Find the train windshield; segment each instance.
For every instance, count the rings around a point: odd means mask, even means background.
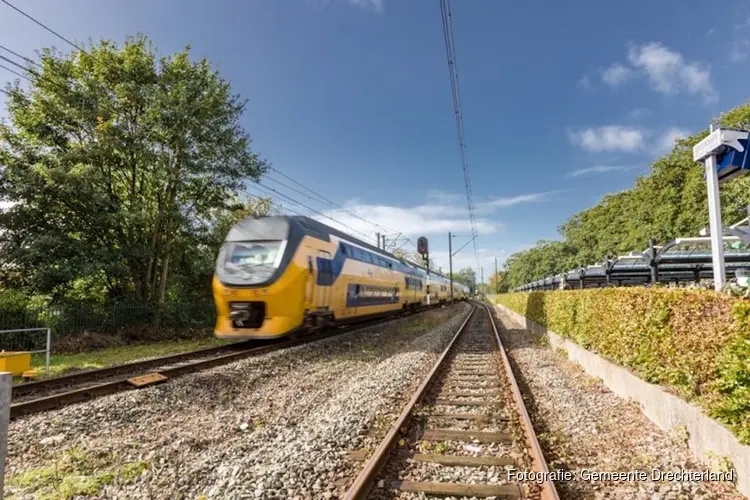
[[[226,244],[223,252],[223,265],[218,266],[221,274],[225,281],[241,284],[254,284],[263,282],[268,280],[279,265],[283,251],[283,241],[256,241],[254,242],[230,242]]]

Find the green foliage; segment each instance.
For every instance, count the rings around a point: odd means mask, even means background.
[[[86,53],[75,51],[67,55],[47,48],[41,52],[41,69],[31,69],[32,81],[27,87],[8,86],[8,118],[0,126],[0,200],[16,203],[0,213],[0,281],[6,286],[52,295],[56,301],[69,295],[78,299],[87,287],[95,299],[126,297],[163,303],[168,293],[180,294],[173,286],[184,276],[194,275],[197,267],[203,271],[199,288],[209,295],[210,281],[205,281],[206,262],[214,260],[218,247],[216,231],[235,215],[249,210],[229,204],[244,188],[244,181],[258,179],[266,169],[265,162],[249,149],[250,138],[238,123],[246,105],[205,59],[190,60],[190,48],[160,59],[145,37],[136,37],[119,46],[107,40],[90,46]]]
[[[454,281],[462,284],[468,287],[473,288],[476,281],[476,275],[475,271],[471,268],[467,267],[453,273],[453,277]]]
[[[584,265],[589,265],[606,258],[645,248],[652,237],[657,243],[665,243],[677,237],[695,235],[708,223],[707,193],[703,167],[692,160],[692,146],[709,134],[707,129],[692,136],[676,142],[672,151],[652,163],[649,174],[638,178],[633,188],[614,194],[607,195],[596,205],[574,215],[560,226],[559,230],[563,238],[562,242],[539,242],[534,248],[513,254],[505,263],[510,288]],[[725,221],[734,222],[746,217],[746,207],[750,202],[750,178],[745,177],[721,186],[722,215]],[[722,115],[718,121],[723,127],[750,128],[750,103],[746,103]]]
[[[103,487],[114,483],[124,485],[134,482],[144,471],[150,467],[150,463],[145,461],[121,462],[114,457],[104,454],[94,455],[88,453],[79,447],[72,447],[55,458],[52,466],[38,468],[31,468],[10,476],[10,485],[11,498],[15,492],[23,498],[27,495],[46,500],[63,500],[80,497],[96,496]]]
[[[498,302],[617,364],[631,369],[641,378],[651,383],[663,385],[687,400],[699,403],[709,415],[726,424],[743,443],[750,444],[750,304],[746,301],[706,290],[625,288],[504,294],[497,297]]]
[[[499,271],[497,274],[493,273],[488,279],[487,288],[487,292],[492,294],[499,293],[504,293],[508,291],[509,287],[507,281],[507,276],[505,272]]]

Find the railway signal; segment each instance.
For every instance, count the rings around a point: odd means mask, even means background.
[[[418,238],[417,243],[417,250],[419,254],[423,257],[428,273],[429,271],[429,254],[428,241],[426,237],[423,236]]]
[[[417,243],[417,249],[419,253],[423,256],[428,254],[428,242],[427,238],[422,236],[418,238]]]

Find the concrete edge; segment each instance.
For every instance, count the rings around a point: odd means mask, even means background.
[[[739,492],[750,498],[750,446],[739,443],[735,436],[722,424],[704,414],[700,408],[681,399],[665,391],[659,386],[644,381],[623,368],[612,363],[600,356],[581,347],[575,343],[500,304],[494,306],[518,326],[537,334],[546,335],[552,348],[561,348],[566,351],[570,360],[579,363],[589,375],[600,378],[607,387],[619,396],[639,403],[643,413],[661,429],[667,431],[673,431],[676,427],[684,426],[688,436],[688,446],[697,457],[707,463],[715,463],[718,458],[728,457],[732,462],[736,477],[736,486]]]

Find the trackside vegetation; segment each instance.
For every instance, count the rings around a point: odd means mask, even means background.
[[[692,147],[709,133],[707,128],[689,137],[676,141],[671,152],[653,161],[647,174],[639,176],[631,189],[604,196],[597,204],[572,216],[558,228],[561,237],[560,241],[540,241],[534,247],[511,255],[504,264],[507,285],[512,288],[581,266],[589,265],[607,258],[647,248],[649,238],[662,245],[678,237],[697,236],[701,228],[708,225],[707,189],[702,165],[693,161]],[[750,175],[721,185],[722,216],[725,224],[731,224],[747,216],[746,208],[750,201]],[[722,127],[746,129],[750,123],[750,103],[745,103],[721,115],[715,122]]]
[[[621,366],[629,368],[642,379],[661,386],[688,401],[696,403],[711,417],[725,424],[743,444],[750,444],[750,301],[706,290],[656,288],[623,288],[502,294],[497,297],[497,302]]]
[[[246,103],[207,59],[192,55],[190,47],[170,55],[160,55],[145,36],[138,35],[119,44],[106,40],[88,43],[85,49],[66,53],[45,47],[28,66],[25,79],[5,85],[7,117],[0,121],[0,329],[49,326],[57,338],[87,331],[114,333],[140,325],[181,328],[184,322],[210,327],[212,319],[203,314],[205,304],[211,305],[211,279],[218,250],[231,224],[249,215],[266,215],[275,211],[268,198],[250,198],[246,193],[247,184],[260,179],[269,166],[251,147],[251,137],[243,127]]]

